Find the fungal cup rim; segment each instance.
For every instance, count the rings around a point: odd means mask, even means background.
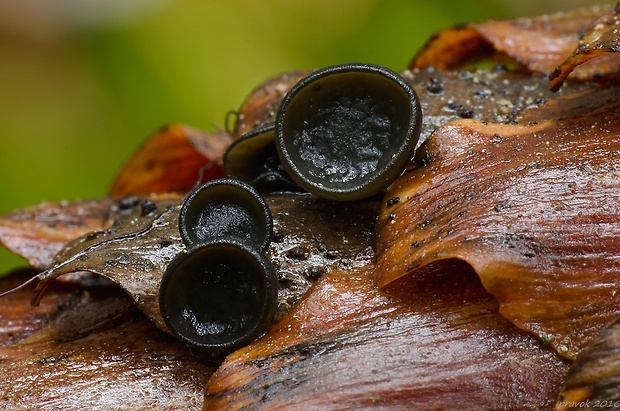
[[[237,178],[235,175],[231,175],[230,167],[226,167],[230,163],[229,156],[241,145],[245,144],[249,141],[251,141],[255,138],[266,133],[272,132],[273,136],[272,140],[275,145],[275,124],[270,124],[268,125],[256,128],[249,132],[240,136],[231,143],[223,154],[222,159],[223,164],[225,173],[230,177]]]
[[[298,82],[285,96],[282,102],[276,118],[275,131],[278,154],[285,169],[291,178],[299,185],[308,191],[325,198],[338,201],[351,201],[366,198],[378,193],[388,186],[404,169],[407,163],[413,155],[419,138],[422,120],[422,112],[418,96],[412,86],[399,74],[385,67],[364,63],[350,63],[331,66],[315,71]],[[401,92],[409,97],[408,112],[408,122],[401,133],[402,137],[400,146],[396,149],[387,151],[392,156],[380,169],[365,175],[363,180],[352,185],[342,184],[333,185],[328,182],[319,181],[311,176],[303,168],[304,164],[300,164],[293,158],[297,155],[292,153],[286,113],[295,102],[295,98],[303,90],[312,84],[329,76],[346,74],[351,72],[372,75],[376,75],[378,79],[384,80],[397,90],[394,94]]]
[[[201,244],[196,247],[180,252],[169,264],[163,275],[159,290],[159,306],[165,324],[169,331],[181,341],[190,347],[202,352],[223,353],[230,352],[243,346],[260,336],[273,321],[277,304],[278,281],[275,268],[265,255],[242,242],[231,240],[217,240],[212,242]],[[256,314],[252,326],[246,327],[245,333],[230,341],[217,343],[208,342],[209,338],[196,338],[183,332],[187,327],[180,326],[173,317],[179,318],[180,312],[171,312],[170,293],[179,292],[178,280],[179,270],[183,269],[185,264],[193,263],[187,259],[196,258],[205,258],[198,253],[221,253],[223,248],[243,253],[241,257],[249,259],[256,269],[260,266],[260,276],[256,277],[262,292],[263,299],[259,304],[259,310]],[[192,276],[191,273],[184,276]]]
[[[254,220],[261,231],[258,235],[248,234],[253,240],[249,241],[241,236],[235,236],[236,239],[243,242],[248,242],[250,246],[264,252],[268,247],[271,241],[273,234],[273,218],[270,210],[266,202],[257,190],[249,184],[237,179],[231,178],[219,178],[221,179],[212,180],[202,185],[190,193],[183,202],[180,210],[178,226],[181,238],[187,248],[194,248],[205,242],[211,242],[215,240],[228,238],[228,234],[217,235],[206,240],[202,240],[195,234],[195,226],[190,225],[190,216],[194,216],[203,205],[195,205],[194,203],[202,199],[208,195],[208,191],[218,188],[231,188],[238,190],[238,194],[246,200],[251,198],[253,211],[260,210],[260,212],[251,213],[254,217],[258,217],[259,221]],[[236,204],[252,212],[252,210],[245,204]],[[221,202],[228,201],[235,196],[226,196],[226,199],[220,199]]]

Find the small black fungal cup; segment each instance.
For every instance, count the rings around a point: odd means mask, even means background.
[[[239,137],[229,146],[223,156],[223,165],[225,173],[230,177],[246,182],[262,192],[298,192],[302,189],[293,182],[284,169],[279,158],[275,142],[275,125],[268,125],[251,131]]]
[[[314,72],[297,83],[283,99],[276,120],[276,144],[281,161],[286,171],[297,184],[318,196],[337,201],[352,201],[369,197],[380,192],[401,174],[407,162],[412,158],[420,133],[422,115],[419,100],[413,88],[398,74],[384,67],[368,64],[345,64],[325,68]]]
[[[220,239],[235,238],[247,244],[257,250],[265,251],[271,240],[273,225],[271,213],[266,203],[257,191],[250,185],[232,178],[223,178],[208,182],[191,193],[186,199],[181,207],[179,219],[179,228],[181,237],[184,243],[190,248],[200,244]]]
[[[190,194],[182,204],[179,217],[179,227],[181,238],[187,248],[173,259],[164,273],[159,292],[159,304],[164,321],[171,332],[187,345],[199,351],[213,353],[224,353],[232,351],[248,343],[260,335],[272,321],[277,303],[278,282],[274,267],[264,254],[271,240],[273,228],[272,216],[266,203],[252,186],[234,179],[225,178],[208,182]]]
[[[263,254],[236,240],[210,242],[177,256],[170,264],[162,280],[160,291],[160,306],[166,326],[185,344],[201,352],[224,353],[230,352],[247,344],[260,335],[273,320],[277,299],[277,278],[274,267]]]

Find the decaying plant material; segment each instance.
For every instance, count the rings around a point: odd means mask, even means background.
[[[276,409],[296,408],[315,409],[501,409],[548,408],[552,403],[566,369],[566,362],[509,323],[497,313],[497,304],[484,290],[470,267],[456,261],[427,268],[425,274],[429,277],[408,276],[379,291],[372,282],[373,264],[359,270],[333,272],[323,277],[291,312],[261,339],[229,356],[216,372],[208,385],[204,409],[240,409],[251,404],[257,408]]]
[[[274,217],[275,235],[266,253],[276,267],[280,285],[276,321],[262,337],[222,359],[197,357],[167,334],[157,302],[157,288],[170,259],[184,248],[178,233],[178,209],[183,198],[198,182],[224,175],[220,158],[232,139],[271,122],[285,93],[307,73],[295,72],[275,77],[253,91],[240,109],[233,131],[208,133],[172,125],[155,133],[126,165],[112,185],[109,197],[96,201],[39,205],[0,217],[0,241],[42,272],[10,275],[1,281],[4,290],[30,279],[38,285],[19,289],[1,299],[0,366],[7,377],[0,406],[41,408],[126,407],[129,394],[132,409],[378,409],[568,409],[618,400],[617,334],[620,233],[620,86],[617,82],[618,7],[511,21],[464,25],[437,33],[417,55],[403,75],[420,97],[424,117],[417,155],[382,197],[348,203],[334,203],[306,194],[277,193],[264,196]],[[481,69],[480,61],[502,63],[493,69]],[[112,281],[94,281],[91,272]],[[30,296],[39,306],[27,307]]]
[[[437,259],[457,258],[469,262],[479,275],[486,289],[498,298],[502,314],[519,326],[546,340],[563,355],[573,359],[618,312],[620,272],[618,232],[615,228],[620,214],[620,131],[615,120],[620,113],[620,94],[616,88],[592,89],[587,92],[577,93],[550,101],[542,107],[524,112],[516,125],[487,124],[474,120],[461,120],[439,127],[420,153],[426,164],[398,179],[387,193],[379,227],[377,280],[380,286]],[[392,198],[398,198],[398,203],[387,205]]]
[[[158,330],[135,306],[125,293],[115,287],[86,287],[77,283],[57,282],[51,286],[46,298],[35,308],[27,308],[32,289],[23,289],[5,297],[1,309],[2,321],[0,325],[0,370],[7,382],[1,390],[0,405],[1,409],[119,409],[151,409],[164,410],[199,409],[203,401],[203,386],[216,368],[213,364],[207,363],[192,355],[183,344]],[[1,281],[3,289],[24,280],[29,273],[18,273]]]

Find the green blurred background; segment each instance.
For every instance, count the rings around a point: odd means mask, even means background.
[[[0,172],[1,190],[0,213],[45,201],[88,199],[104,196],[110,183],[125,160],[152,131],[167,123],[182,123],[206,130],[224,127],[226,111],[238,108],[246,95],[265,78],[294,69],[305,69],[352,61],[375,63],[403,71],[415,52],[433,32],[458,23],[532,15],[596,4],[591,1],[476,0],[429,1],[395,0],[315,0],[303,2],[287,0],[256,1],[172,0],[0,0]],[[26,264],[23,260],[0,249],[0,274]]]

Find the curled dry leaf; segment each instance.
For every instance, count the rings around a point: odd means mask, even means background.
[[[209,174],[213,178],[223,176],[221,157],[231,140],[230,135],[223,131],[207,133],[186,126],[176,125],[170,125],[163,128],[148,138],[144,145],[127,161],[111,186],[109,196],[120,197],[135,195],[147,196],[152,193],[187,192],[196,185],[202,172]]]
[[[498,314],[496,301],[482,288],[477,277],[467,265],[454,260],[431,267],[424,278],[408,276],[379,291],[372,283],[372,263],[358,270],[331,273],[320,279],[293,310],[260,339],[229,356],[207,384],[204,410],[236,410],[250,408],[258,410],[309,409],[448,409],[470,410],[491,409],[547,409],[553,404],[567,366],[554,352],[541,346],[527,334],[516,328]]]
[[[57,283],[50,287],[48,300],[33,310],[28,305],[31,289],[22,289],[5,297],[10,300],[0,305],[0,317],[6,320],[1,323],[0,344],[0,371],[5,379],[1,390],[0,407],[4,409],[66,409],[199,410],[203,401],[203,386],[216,367],[211,364],[206,364],[190,354],[182,344],[160,332],[135,308],[126,294],[114,287],[100,287],[90,288],[83,285]],[[0,279],[0,290],[4,291],[28,276],[17,275]]]
[[[614,322],[607,326],[587,348],[580,353],[570,367],[556,407],[557,411],[576,410],[613,409],[620,409],[620,318],[617,318]]]
[[[584,53],[592,53],[596,50],[609,50],[615,46],[617,35],[606,29],[612,28],[615,11],[604,7],[595,7],[590,9],[529,18],[524,18],[505,21],[491,21],[475,24],[466,24],[441,31],[432,37],[410,62],[410,69],[433,66],[443,69],[459,69],[469,64],[487,60],[513,64],[523,69],[536,73],[550,74],[570,55],[577,49],[576,55],[562,65],[562,75],[568,75],[577,65],[594,56],[584,57]],[[620,57],[614,56],[593,65],[586,65],[574,70],[573,77],[582,80],[592,79],[618,71]],[[604,40],[598,35],[604,31],[613,38]],[[581,43],[580,36],[584,33],[588,33]],[[604,21],[605,28],[596,27]],[[563,81],[558,78],[555,82]]]
[[[620,51],[620,3],[616,7],[600,18],[587,30],[580,40],[576,50],[553,71],[550,76],[550,89],[558,90],[570,74],[575,71],[577,67],[596,57],[596,64],[587,64],[581,67],[581,78],[586,74],[590,77],[603,77],[607,78],[620,76],[620,55],[616,54]]]
[[[155,194],[144,199],[134,196],[116,199],[110,198],[88,201],[65,201],[56,203],[48,202],[35,206],[15,210],[0,217],[0,242],[10,251],[26,259],[31,267],[41,270],[50,268],[56,256],[71,242],[83,237],[91,237],[94,233],[102,231],[110,227],[114,222],[125,218],[133,214],[142,213],[144,206],[150,207],[149,203],[158,202],[173,199],[178,200],[179,196],[174,194]]]
[[[436,260],[451,258],[463,259],[473,266],[487,290],[498,298],[502,314],[519,326],[550,342],[562,355],[572,358],[619,312],[620,246],[617,239],[620,234],[620,127],[616,121],[620,111],[620,90],[615,87],[571,94],[548,102],[537,109],[524,112],[519,125],[500,125],[467,120],[449,123],[435,132],[421,153],[422,165],[395,182],[387,193],[379,224],[377,283],[383,286]]]

